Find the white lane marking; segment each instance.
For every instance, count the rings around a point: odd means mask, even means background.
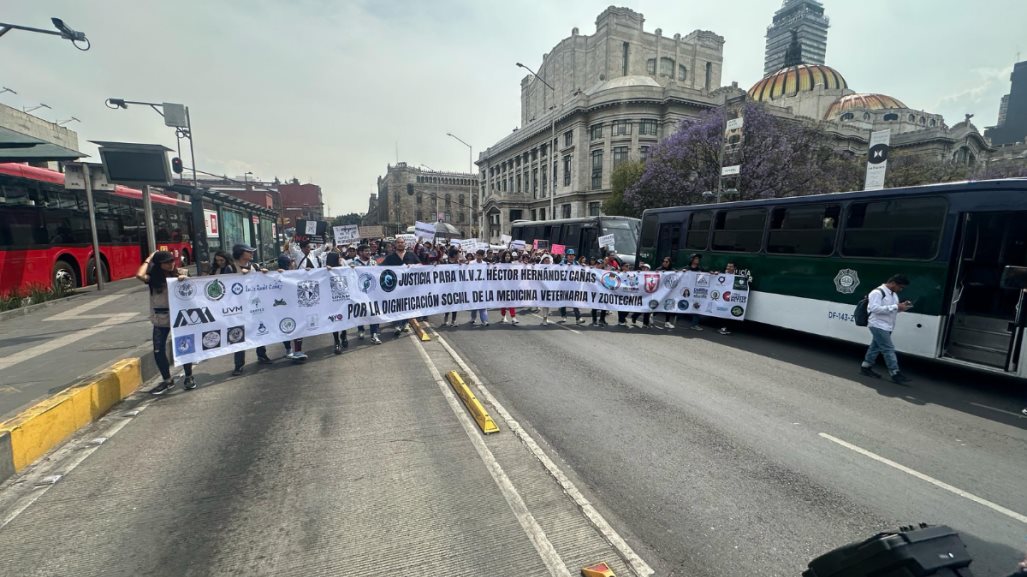
[[[45,321],[57,321],[74,319],[80,317],[81,314],[112,302],[121,298],[119,295],[107,295],[87,303],[82,304],[66,311],[43,319]],[[110,315],[103,315],[105,317]]]
[[[493,406],[497,412],[510,428],[544,466],[608,542],[616,548],[621,555],[631,566],[638,576],[647,577],[655,572],[624,540],[567,477],[511,415],[496,399],[454,349],[436,331],[432,331],[435,337],[480,391],[487,402]]]
[[[103,443],[93,443],[84,445],[67,442],[45,463],[53,469],[32,472],[42,478],[48,477],[57,472],[60,478],[64,478],[94,452],[101,447]],[[30,493],[20,498],[10,510],[0,520],[0,530],[10,523],[54,486],[56,482],[44,485],[36,486]],[[97,436],[109,439],[128,424],[132,419],[124,417],[122,413],[111,413],[103,419],[117,419],[115,423]],[[156,399],[144,401],[134,408],[135,415],[149,406]],[[61,454],[73,453],[71,459],[65,460]]]
[[[552,322],[552,320],[549,324],[569,331],[576,334],[582,334],[579,330],[572,329],[557,322]],[[542,316],[533,313],[529,313],[530,315],[540,319],[542,319]]]
[[[974,406],[987,409],[1020,418],[1027,418],[1027,415],[1020,413],[1016,413],[993,407],[974,402],[969,403]]]
[[[837,438],[825,433],[819,433],[819,436],[872,459],[885,464],[945,490],[989,508],[1022,523],[1027,524],[1027,516],[1016,512],[941,481],[883,457],[872,452]]]
[[[120,324],[138,315],[138,313],[120,313],[106,316],[106,320],[91,328],[83,329],[24,350],[14,353],[9,356],[0,359],[0,370],[6,369],[17,364],[66,346],[104,331],[108,327]]]
[[[525,532],[553,577],[571,577],[571,573],[537,521],[528,509],[519,493],[479,434],[475,425],[444,379],[422,344],[414,334],[410,336],[437,384],[472,442],[479,456],[483,460],[495,482],[503,494]]]

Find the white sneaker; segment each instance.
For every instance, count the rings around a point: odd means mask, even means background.
[[[625,322],[618,322],[618,326],[622,327],[626,327],[627,325],[627,323]]]
[[[302,352],[297,352],[299,353],[294,353],[293,357],[293,360],[305,360],[308,358],[306,354]]]
[[[511,320],[512,324],[516,325],[519,324],[519,320],[516,318],[512,318]]]
[[[564,324],[568,321],[567,320],[566,318],[562,318],[558,321],[558,324]]]
[[[722,335],[729,335],[732,333],[726,328],[728,327],[723,327],[717,332]]]
[[[503,324],[507,324],[508,321],[507,320],[506,316],[503,316],[501,320],[502,325]]]
[[[548,318],[546,317],[544,317],[541,324],[544,325],[548,325],[549,323]]]
[[[359,340],[363,340],[365,336],[365,334],[363,330],[359,330],[357,336]]]
[[[373,333],[375,334],[372,334],[371,339],[370,339],[372,343],[378,345],[382,344],[382,342],[380,339],[379,335],[377,333]]]
[[[691,326],[691,329],[695,331],[699,331],[700,332],[704,330],[704,328],[700,325],[693,325],[695,326]]]
[[[469,321],[468,325],[473,326],[477,325],[477,321],[476,320],[472,320],[470,321]]]
[[[286,354],[284,358],[287,359],[292,360],[297,358],[296,355],[296,353],[290,352]]]
[[[668,329],[673,329],[676,327],[670,322],[666,322],[665,324],[665,328]]]

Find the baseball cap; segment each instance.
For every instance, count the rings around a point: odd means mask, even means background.
[[[519,255],[517,251],[512,251],[511,256],[511,257],[516,258],[518,258]]]
[[[576,253],[574,249],[568,249],[565,251],[567,255],[575,255]]]
[[[235,244],[232,249],[232,255],[234,259],[240,258],[243,253],[246,252],[254,253],[256,249],[252,247],[247,244]]]

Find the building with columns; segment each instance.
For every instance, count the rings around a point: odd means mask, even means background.
[[[403,233],[417,221],[426,222],[444,221],[460,229],[464,238],[476,238],[478,234],[478,223],[476,217],[480,212],[477,194],[478,184],[477,175],[458,172],[432,171],[410,166],[403,161],[393,165],[388,165],[385,176],[379,176],[377,198],[373,194],[368,207],[375,209],[376,215],[368,214],[361,222],[365,225],[382,225],[387,236]]]
[[[544,56],[537,77],[530,73],[521,80],[521,126],[479,154],[477,162],[484,223],[483,237],[495,241],[510,230],[511,222],[522,219],[543,220],[598,215],[611,190],[610,176],[616,165],[628,160],[644,160],[659,140],[676,130],[680,121],[722,104],[725,98],[720,88],[724,38],[712,32],[696,30],[686,35],[664,36],[661,29],[645,32],[643,15],[627,8],[610,7],[598,16],[594,35],[581,35],[577,28]]]

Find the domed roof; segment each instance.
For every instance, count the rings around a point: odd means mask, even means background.
[[[606,90],[615,88],[640,86],[660,88],[660,84],[655,80],[649,76],[635,75],[628,75],[614,78],[597,84],[584,92],[590,95]]]
[[[825,119],[833,119],[850,110],[872,110],[895,109],[905,109],[909,107],[897,99],[883,94],[862,94],[858,93],[844,96],[840,98],[832,104],[825,115]]]
[[[767,102],[782,98],[795,96],[801,92],[812,92],[818,84],[829,90],[843,90],[849,88],[843,76],[833,68],[823,65],[800,64],[793,66],[787,67],[765,77],[753,86],[748,92],[749,97],[756,101]]]

